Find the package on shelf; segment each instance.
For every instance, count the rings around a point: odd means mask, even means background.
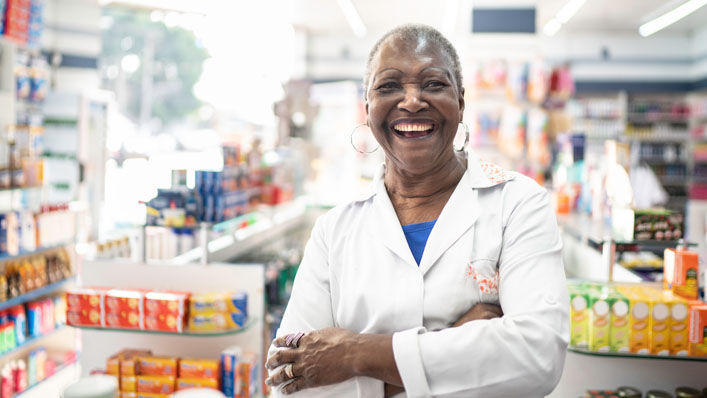
[[[155,356],[151,355],[149,356],[141,356],[137,357],[137,367],[140,375],[151,376],[171,376],[176,378],[178,370],[178,360],[176,357],[162,356]],[[142,391],[146,393],[151,391]]]
[[[221,355],[221,368],[222,392],[225,394],[227,398],[234,398],[238,397],[237,393],[238,385],[235,383],[238,376],[238,365],[243,361],[243,354],[242,349],[238,346],[233,346],[225,349]]]
[[[95,288],[85,287],[80,288],[72,288],[67,291],[66,295],[67,309],[66,317],[68,325],[81,326],[90,326],[97,327],[104,326],[104,315],[105,295],[109,289],[96,287]]]
[[[49,247],[64,244],[73,240],[76,233],[76,219],[75,214],[71,212],[66,204],[60,205],[44,206],[41,212],[36,215],[38,236],[37,241],[37,246]]]
[[[195,314],[219,312],[229,313],[238,312],[247,316],[247,309],[248,297],[246,292],[240,292],[227,291],[223,292],[218,292],[196,293],[192,294],[189,301],[189,305],[190,314]]]
[[[1,36],[4,32],[5,18],[5,10],[6,0],[0,0],[0,34]]]
[[[219,387],[218,380],[215,378],[181,378],[181,377],[177,379],[176,390],[184,390],[192,388],[207,388],[218,389]]]
[[[139,375],[137,378],[137,392],[140,393],[165,394],[170,394],[175,393],[176,377],[172,376],[145,376]]]
[[[695,303],[690,306],[689,314],[690,312],[690,326],[689,339],[691,343],[698,344],[707,345],[707,304],[703,303]]]
[[[668,291],[663,291],[664,299],[669,308],[670,318],[670,341],[669,345],[670,355],[685,356],[689,354],[689,301]]]
[[[182,358],[179,362],[179,369],[178,373],[180,378],[193,379],[217,379],[220,375],[220,364],[218,360],[206,359]]]
[[[104,302],[105,300],[104,310],[104,322],[106,327],[134,329],[144,329],[143,322],[144,318],[143,314],[145,291],[135,290],[111,289],[105,293]]]
[[[589,291],[589,307],[591,308],[589,326],[590,324],[589,335],[589,347],[592,351],[605,352],[610,351],[610,306],[606,292],[593,289]]]
[[[626,241],[639,240],[677,240],[683,238],[683,217],[681,213],[673,211],[661,209],[632,209],[628,208],[614,207],[612,210],[612,235],[614,239]]]
[[[4,35],[9,38],[22,44],[27,43],[28,35],[30,12],[30,0],[7,0],[5,13],[6,21],[5,19]]]
[[[137,376],[131,375],[133,376],[120,376],[120,380],[119,383],[121,392],[129,392],[136,393],[137,391]]]
[[[629,352],[630,326],[629,318],[630,306],[630,301],[624,296],[614,289],[610,289],[608,296],[608,302],[610,305],[610,351],[615,352]]]
[[[145,329],[149,330],[182,333],[187,319],[187,305],[190,295],[188,292],[164,291],[152,291],[145,294],[144,309],[144,325]]]
[[[16,212],[0,213],[0,254],[5,254],[13,256],[19,253],[20,244],[19,231],[20,233],[18,216]]]
[[[137,373],[137,358],[141,356],[147,356],[152,354],[150,350],[136,349],[124,349],[108,358],[106,364],[106,373],[117,377],[128,376],[135,376]]]
[[[663,268],[664,272],[663,285],[664,289],[671,291],[675,294],[691,300],[698,299],[698,291],[699,287],[698,283],[699,261],[697,253],[681,249],[666,249],[664,252],[664,264]]]
[[[244,314],[239,312],[228,313],[218,312],[204,312],[206,313],[190,314],[188,324],[189,330],[195,332],[214,332],[239,329],[245,326],[246,318]]]
[[[570,305],[571,325],[570,346],[585,348],[589,346],[588,332],[589,313],[588,302],[588,297],[584,289],[577,285],[569,285]]]

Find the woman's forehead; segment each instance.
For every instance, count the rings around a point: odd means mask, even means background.
[[[375,71],[396,65],[410,62],[411,60],[447,69],[449,69],[450,65],[448,58],[439,44],[422,36],[414,39],[396,37],[392,37],[383,42],[374,60]]]

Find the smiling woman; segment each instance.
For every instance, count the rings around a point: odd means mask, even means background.
[[[550,393],[560,378],[568,340],[568,300],[561,258],[559,233],[547,192],[525,176],[505,171],[470,154],[454,151],[453,143],[465,107],[457,52],[441,34],[428,26],[406,25],[387,33],[372,49],[364,79],[367,123],[385,154],[385,161],[366,195],[330,211],[317,221],[298,272],[290,300],[266,364],[271,373],[266,383],[274,387],[275,396],[294,393],[303,397],[453,397],[540,397]]]

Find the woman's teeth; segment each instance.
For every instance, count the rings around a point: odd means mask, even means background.
[[[417,138],[425,136],[431,133],[434,126],[430,123],[400,123],[393,127],[397,134],[407,138]]]

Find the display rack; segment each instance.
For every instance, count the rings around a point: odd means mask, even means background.
[[[236,329],[212,332],[193,332],[189,331],[179,332],[172,332],[138,329],[116,328],[100,327],[78,326],[73,326],[73,327],[84,330],[105,331],[132,333],[154,335],[182,336],[191,337],[212,337],[236,335],[246,332],[258,322],[258,318],[250,318],[243,327]]]
[[[647,355],[624,352],[599,352],[576,347],[569,347],[568,350],[575,353],[579,354],[603,357],[624,358],[661,360],[676,361],[686,361],[707,362],[707,357],[680,356],[662,355]]]
[[[61,290],[70,282],[74,281],[76,277],[71,277],[55,283],[33,290],[14,298],[1,302],[0,303],[0,311],[12,307],[16,305],[25,303],[56,292]]]
[[[63,391],[65,387],[75,380],[79,371],[78,359],[64,363],[58,366],[53,374],[41,381],[31,385],[25,390],[12,396],[14,398],[28,398],[32,397],[43,398],[56,396],[57,391]]]

